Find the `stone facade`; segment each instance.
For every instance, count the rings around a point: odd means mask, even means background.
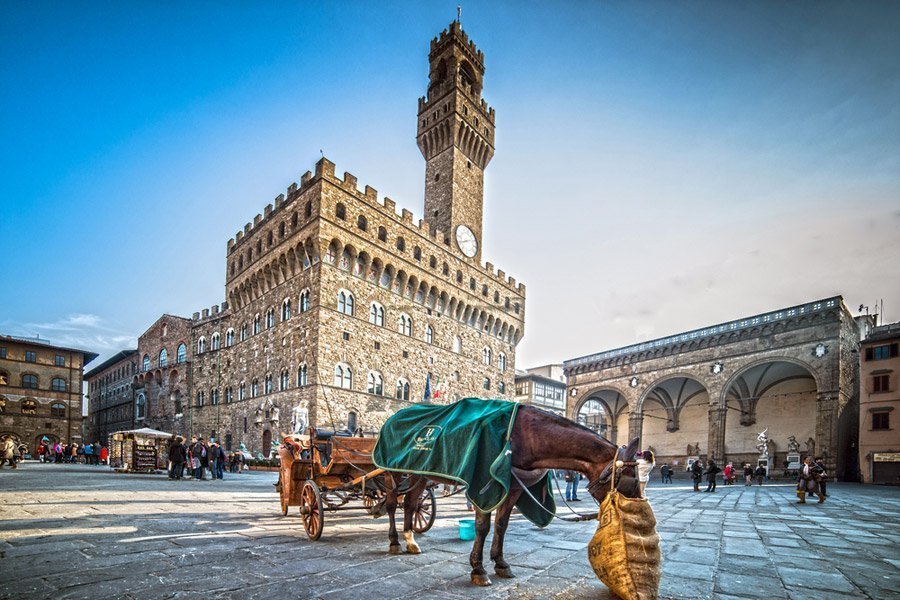
[[[97,441],[106,444],[111,433],[134,428],[135,420],[135,402],[133,381],[138,373],[138,353],[136,349],[119,352],[84,375],[88,388],[87,396],[89,417],[85,422],[84,433],[85,439],[92,442]]]
[[[227,242],[225,303],[194,314],[189,323],[166,315],[140,339],[138,354],[151,362],[134,380],[135,394],[146,403],[145,425],[169,431],[219,437],[229,449],[243,443],[250,452],[268,454],[273,440],[309,425],[376,431],[395,410],[423,400],[427,381],[432,401],[445,402],[471,396],[513,399],[516,346],[524,334],[525,286],[481,260],[483,171],[493,153],[493,112],[480,98],[484,59],[456,22],[432,43],[429,97],[419,100],[420,146],[426,158],[426,220],[415,221],[410,210],[397,211],[395,202],[366,185],[361,191],[353,174],[336,175],[334,163],[324,158]],[[169,324],[167,350],[188,339],[187,364],[160,367],[156,358],[164,343],[159,327]],[[476,236],[477,251],[468,257],[458,245],[455,230],[462,224]]]
[[[859,461],[862,478],[865,483],[897,483],[900,479],[900,413],[900,389],[898,383],[900,369],[900,322],[873,328],[861,345],[859,354],[860,360],[859,393],[860,397],[859,440]]]
[[[43,340],[0,335],[0,435],[10,435],[19,443],[25,443],[30,451],[34,451],[40,439],[45,436],[54,442],[83,444],[82,425],[82,376],[84,365],[97,357],[96,353],[51,345]]]
[[[567,361],[565,366],[568,379],[567,408],[570,418],[577,418],[587,406],[601,406],[605,436],[621,444],[640,435],[642,448],[654,447],[658,462],[685,464],[687,458],[698,455],[724,461],[757,463],[756,435],[768,427],[775,472],[783,470],[793,434],[803,455],[808,451],[823,455],[830,471],[842,479],[855,479],[858,473],[855,452],[858,406],[856,353],[859,341],[859,327],[838,296]]]
[[[189,403],[191,388],[191,349],[192,321],[186,318],[165,314],[139,337],[137,355],[140,359],[137,372],[132,379],[134,402],[134,428],[146,427],[186,435],[190,432],[191,426],[185,410]]]

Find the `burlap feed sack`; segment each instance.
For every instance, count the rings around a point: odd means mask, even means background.
[[[660,575],[660,560],[659,537],[655,529],[656,520],[648,499],[632,499],[613,491],[603,501],[598,517],[598,527],[588,547],[589,560],[596,575],[610,590],[624,600],[657,600]]]

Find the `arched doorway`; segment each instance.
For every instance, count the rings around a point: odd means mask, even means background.
[[[793,443],[801,455],[816,454],[816,404],[817,388],[815,379],[810,370],[797,362],[775,360],[756,364],[738,372],[729,383],[725,393],[726,412],[724,430],[724,449],[728,460],[737,464],[747,462],[755,465],[759,455],[757,435],[765,430],[772,456],[771,466],[778,474],[786,468],[786,459]]]
[[[657,464],[668,463],[678,468],[685,466],[688,456],[697,456],[696,447],[699,446],[701,455],[709,456],[708,440],[709,422],[709,394],[703,384],[693,378],[684,376],[677,376],[662,380],[650,386],[641,404],[642,422],[640,445],[642,449],[651,449],[655,452]],[[688,446],[695,448],[689,453]]]
[[[586,426],[614,443],[618,443],[618,439],[624,439],[628,433],[628,403],[620,393],[612,389],[607,389],[590,392],[575,411],[575,421]]]
[[[268,428],[263,432],[262,441],[262,449],[261,451],[264,457],[268,458],[270,457],[272,441],[272,433]]]

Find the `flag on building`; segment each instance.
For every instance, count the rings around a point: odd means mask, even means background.
[[[431,374],[430,371],[427,375],[423,400],[426,402],[430,401],[431,397]]]

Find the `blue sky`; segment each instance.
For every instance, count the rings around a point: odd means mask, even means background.
[[[527,284],[526,335],[518,350],[519,367],[554,361],[840,293],[852,309],[884,298],[887,320],[900,320],[900,9],[897,3],[640,2],[464,3],[462,24],[486,55],[485,99],[497,110],[496,154],[487,171],[484,258]],[[80,345],[106,356],[129,345],[163,312],[187,315],[224,299],[225,244],[231,236],[317,161],[320,153],[420,216],[425,164],[415,144],[416,100],[426,90],[428,41],[455,17],[456,3],[12,2],[0,4],[0,193],[3,284],[0,293],[0,331]]]

